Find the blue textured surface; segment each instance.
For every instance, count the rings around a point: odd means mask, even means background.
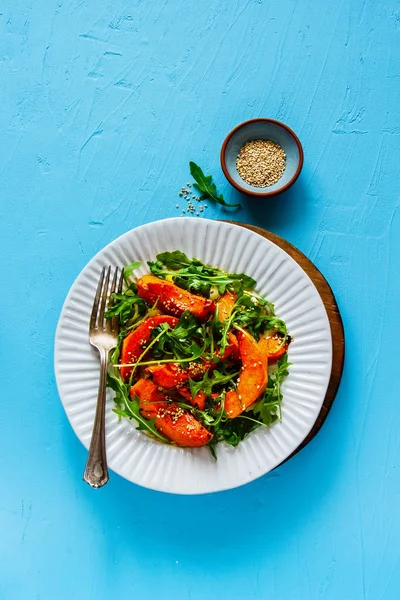
[[[289,0],[228,2],[108,0],[67,2],[51,0],[6,0],[0,13],[1,139],[1,351],[3,370],[1,399],[0,600],[105,600],[111,598],[163,599],[392,600],[399,598],[400,474],[399,440],[400,418],[398,365],[400,234],[399,189],[399,50],[400,4],[394,1],[294,2]],[[219,148],[227,132],[241,120],[258,116],[282,119],[298,133],[305,150],[305,165],[299,180],[287,194],[267,202],[243,200],[244,208],[234,218],[266,227],[290,240],[308,255],[326,275],[337,296],[347,332],[347,361],[341,389],[324,429],[306,449],[275,472],[239,490],[196,498],[166,496],[135,487],[114,475],[104,490],[92,491],[80,481],[86,454],[71,430],[57,396],[52,365],[54,331],[61,306],[70,285],[85,263],[106,243],[137,224],[175,215],[176,192],[188,179],[188,160],[195,160],[211,173],[229,200],[240,196],[227,185],[219,168]],[[227,218],[228,212],[216,206],[205,212],[210,218]]]

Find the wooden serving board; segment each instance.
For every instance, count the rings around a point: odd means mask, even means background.
[[[308,444],[320,430],[330,410],[338,390],[342,375],[344,363],[345,347],[344,332],[342,320],[334,295],[328,283],[324,277],[314,264],[299,250],[293,245],[277,235],[263,229],[259,227],[232,221],[227,221],[246,228],[273,242],[293,258],[312,280],[320,295],[326,309],[331,328],[333,352],[331,376],[323,405],[316,421],[309,434],[293,453],[286,460],[293,456]]]

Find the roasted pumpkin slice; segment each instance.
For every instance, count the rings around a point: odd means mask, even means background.
[[[151,366],[146,369],[146,372],[151,375],[153,380],[157,385],[166,389],[176,388],[181,386],[188,382],[189,377],[194,380],[198,380],[202,378],[207,370],[216,366],[213,362],[198,363],[192,362],[187,365],[189,366],[184,366],[179,363],[169,363]]]
[[[148,419],[154,419],[154,424],[158,431],[177,445],[188,447],[197,447],[205,445],[212,439],[212,435],[195,417],[172,402],[168,402],[166,397],[151,380],[139,379],[131,388],[130,393],[132,398],[139,397],[139,402],[140,410],[143,416]]]
[[[224,322],[231,314],[232,310],[237,298],[236,294],[226,291],[217,302],[217,313],[219,321]]]
[[[258,346],[261,352],[267,356],[269,363],[275,363],[288,351],[289,341],[282,345],[282,336],[278,334],[275,335],[267,338],[263,338],[259,341]]]
[[[238,340],[235,334],[229,331],[228,336],[229,345],[225,349],[223,360],[229,358],[234,361],[240,361],[240,352]]]
[[[141,378],[130,388],[130,394],[132,399],[138,396],[140,404],[139,403],[140,411],[145,418],[152,419],[156,417],[160,406],[167,406],[167,400],[165,396],[151,380],[147,379]]]
[[[268,382],[268,359],[266,355],[262,353],[253,337],[247,332],[238,331],[237,335],[241,357],[242,365],[241,371],[238,380],[237,390],[227,392],[225,400],[225,409],[229,417],[234,418],[240,414],[258,399],[265,390]]]
[[[178,389],[179,394],[194,406],[200,410],[204,410],[206,400],[206,396],[203,390],[199,390],[193,399],[189,388],[185,386]]]
[[[205,298],[191,293],[178,287],[172,282],[158,278],[152,275],[145,275],[137,281],[138,295],[153,304],[158,300],[157,308],[170,315],[180,317],[187,309],[202,322],[206,321],[209,316],[215,311],[215,303],[211,300]]]
[[[122,343],[120,362],[122,364],[133,363],[137,361],[145,348],[151,340],[151,333],[155,327],[163,323],[168,323],[173,328],[177,325],[178,319],[169,315],[157,315],[147,319],[125,337]],[[132,367],[121,367],[120,372],[126,382],[129,378],[132,368]]]

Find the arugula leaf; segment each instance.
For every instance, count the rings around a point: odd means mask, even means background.
[[[270,375],[267,388],[263,396],[243,414],[233,419],[228,418],[226,414],[218,421],[218,425],[210,428],[213,432],[214,436],[209,445],[212,455],[215,455],[214,447],[218,442],[223,441],[233,446],[237,446],[240,442],[246,438],[250,432],[261,426],[269,426],[276,421],[281,419],[281,408],[282,394],[280,388],[281,384],[288,374],[288,367],[291,365],[288,362],[287,353],[277,363],[277,370]]]
[[[160,441],[167,443],[171,442],[159,432],[154,425],[154,419],[150,420],[145,419],[141,414],[139,409],[140,401],[137,394],[133,400],[131,400],[129,395],[128,388],[123,381],[112,374],[108,373],[107,376],[107,386],[115,391],[115,402],[118,406],[112,410],[120,416],[135,420],[138,425],[136,429],[147,432]]]
[[[229,277],[233,279],[239,281],[245,290],[253,290],[256,285],[256,281],[251,277],[243,273],[238,274],[234,273],[229,274]]]
[[[279,420],[279,403],[275,402],[264,402],[258,401],[257,406],[253,407],[253,413],[258,416],[259,419],[264,425],[269,426],[278,420]]]
[[[211,283],[208,283],[197,277],[194,275],[191,279],[186,279],[177,275],[174,279],[174,283],[180,287],[189,291],[195,294],[201,295],[209,298],[211,287]]]
[[[128,265],[124,267],[124,275],[125,279],[129,278],[132,274],[134,270],[135,270],[141,266],[141,262],[135,261],[137,262],[133,262]]]
[[[113,300],[112,305],[105,314],[105,318],[109,319],[114,316],[119,316],[120,324],[122,328],[132,324],[140,315],[144,315],[148,309],[145,300],[137,295],[137,288],[135,283],[131,283],[128,287],[122,294],[116,293],[112,294]]]
[[[167,267],[171,269],[176,270],[189,266],[192,262],[182,251],[176,250],[177,251],[159,253],[156,257],[159,262]]]
[[[222,354],[228,344],[228,333],[233,328],[244,328],[251,333],[254,338],[258,341],[263,333],[268,330],[273,330],[282,335],[282,347],[289,338],[287,331],[286,324],[274,314],[274,305],[267,301],[254,295],[246,293],[242,290],[237,295],[237,299],[229,317],[221,325],[216,318],[213,321],[213,329],[219,342],[219,344]]]
[[[115,392],[115,396],[114,400],[117,405],[121,408],[124,404],[124,396],[128,396],[128,391],[124,383],[120,378],[109,372],[107,374],[107,386]]]
[[[261,425],[257,424],[252,421],[238,417],[234,419],[226,419],[220,426],[214,434],[215,444],[219,441],[224,441],[230,445],[237,446],[242,440],[246,438],[249,433]]]
[[[215,185],[212,181],[212,176],[205,176],[201,168],[195,163],[191,161],[189,164],[190,168],[190,173],[197,183],[193,185],[196,189],[202,193],[201,200],[209,198],[217,203],[227,207],[241,207],[241,204],[233,204],[227,203],[224,199],[222,194],[218,195],[217,190]]]
[[[188,311],[185,311],[179,319],[177,325],[172,330],[168,323],[159,324],[152,332],[152,339],[159,338],[153,348],[153,354],[155,358],[161,358],[165,355],[172,355],[179,361],[184,358],[190,357],[190,360],[194,360],[203,354],[205,345],[205,333],[196,317]],[[203,342],[200,346],[198,342]]]
[[[178,321],[175,327],[171,330],[170,335],[171,338],[180,341],[186,341],[192,339],[196,334],[201,335],[200,331],[201,327],[199,322],[195,315],[194,315],[187,309],[181,316]]]
[[[276,421],[282,419],[281,410],[282,394],[281,389],[281,385],[289,373],[288,369],[290,365],[288,361],[287,352],[277,361],[277,370],[269,376],[267,388],[261,398],[255,404],[251,406],[251,412],[265,425],[269,426]]]
[[[225,375],[216,370],[213,370],[211,378],[206,371],[202,380],[196,382],[189,378],[189,385],[192,396],[193,399],[199,391],[203,390],[206,396],[210,396],[212,392],[213,387],[220,384],[225,384],[233,380],[233,378],[237,376],[240,373],[238,372],[231,374]]]
[[[127,404],[128,411],[130,414],[130,418],[135,419],[138,425],[136,429],[141,431],[145,431],[150,434],[157,439],[165,443],[170,443],[170,440],[164,436],[156,429],[155,424],[155,419],[148,420],[142,416],[139,409],[140,401],[137,394],[134,399]]]
[[[247,275],[242,273],[229,273],[219,268],[206,265],[196,258],[190,260],[185,254],[178,252],[168,252],[157,255],[157,261],[149,261],[148,264],[152,273],[158,277],[171,279],[176,285],[193,293],[203,295],[209,298],[211,287],[215,286],[220,294],[224,293],[227,288],[239,294],[244,290],[252,290],[256,284],[255,280]]]
[[[216,460],[217,460],[217,456],[216,454],[215,447],[218,442],[219,441],[215,441],[215,437],[214,439],[213,437],[207,445],[211,454],[212,457]]]
[[[227,290],[236,293],[236,301],[228,318],[220,323],[217,309],[212,320],[202,325],[190,311],[184,312],[173,330],[168,323],[162,323],[153,329],[150,342],[134,365],[131,378],[139,366],[169,363],[185,363],[214,360],[216,368],[213,372],[207,371],[200,382],[189,379],[189,386],[192,398],[202,389],[207,397],[205,410],[174,400],[183,409],[191,412],[214,436],[208,445],[211,453],[215,456],[215,445],[222,440],[234,447],[257,427],[270,425],[282,418],[281,409],[282,396],[281,385],[288,374],[288,360],[286,352],[277,363],[276,370],[270,374],[266,390],[260,399],[235,419],[230,419],[224,409],[226,392],[234,383],[239,373],[233,371],[235,367],[220,358],[229,342],[228,337],[232,329],[247,330],[257,341],[266,330],[282,336],[282,346],[290,340],[285,323],[275,315],[273,304],[251,292],[256,284],[254,279],[242,273],[229,273],[221,269],[203,263],[196,258],[190,259],[182,251],[158,253],[156,261],[148,263],[153,274],[174,282],[184,289],[216,299]],[[162,442],[171,443],[155,427],[154,420],[147,420],[140,413],[138,397],[131,399],[129,393],[130,385],[124,382],[118,371],[122,342],[127,333],[156,312],[157,301],[152,308],[138,295],[136,283],[126,279],[126,287],[123,294],[113,294],[114,302],[107,312],[106,318],[118,317],[121,325],[117,346],[110,356],[110,364],[113,370],[108,376],[107,386],[115,390],[115,412],[118,416],[135,420],[138,428]],[[125,268],[125,274],[129,276],[141,264],[136,262]],[[145,353],[151,349],[152,356],[146,361]],[[215,388],[220,394],[213,399]],[[218,345],[219,352],[215,352]]]

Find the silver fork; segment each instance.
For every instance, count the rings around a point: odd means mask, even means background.
[[[104,319],[104,315],[111,302],[111,295],[115,292],[121,293],[123,282],[123,268],[118,279],[118,266],[115,270],[110,287],[111,266],[109,266],[106,273],[106,267],[102,269],[93,304],[89,329],[89,340],[91,345],[98,350],[100,358],[100,376],[96,409],[92,434],[88,457],[83,477],[84,481],[94,488],[99,488],[106,484],[109,478],[107,464],[105,438],[105,416],[106,394],[106,383],[109,352],[116,347],[119,330],[119,318]]]

